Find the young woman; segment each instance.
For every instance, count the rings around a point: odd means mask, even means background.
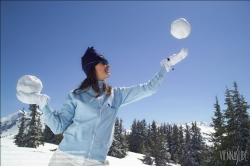
[[[45,118],[45,122],[55,134],[63,133],[63,139],[59,145],[57,150],[52,157],[49,165],[52,166],[74,166],[78,165],[91,166],[101,166],[108,165],[108,161],[106,159],[108,151],[113,139],[114,125],[118,109],[122,106],[151,95],[157,91],[166,73],[170,71],[172,66],[179,62],[186,57],[188,53],[187,49],[183,49],[177,54],[172,55],[168,58],[161,61],[161,68],[147,83],[136,85],[138,86],[110,88],[104,80],[110,76],[109,68],[110,69],[108,61],[92,47],[87,49],[82,59],[82,68],[87,77],[77,89],[70,91],[59,112],[54,112],[52,108],[49,105],[49,96],[42,94],[26,94],[21,92],[17,92],[17,96],[20,101],[30,104],[38,104],[43,113]]]

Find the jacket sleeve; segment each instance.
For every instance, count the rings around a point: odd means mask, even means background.
[[[119,94],[120,104],[120,106],[124,106],[125,105],[141,99],[149,96],[156,92],[161,84],[162,81],[166,73],[167,72],[165,67],[163,66],[162,66],[159,72],[156,73],[147,83],[141,84],[135,86],[129,87],[121,87],[117,88],[117,90]]]
[[[42,110],[42,111],[44,115],[44,120],[45,122],[50,128],[54,134],[58,134],[62,133],[71,122],[73,117],[74,117],[75,111],[75,106],[72,100],[72,93],[69,93],[64,102],[60,111],[58,112],[54,111],[50,106],[48,102]]]

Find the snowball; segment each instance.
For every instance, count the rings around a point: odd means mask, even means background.
[[[42,89],[42,83],[37,77],[30,75],[25,75],[21,77],[18,81],[16,89],[17,91],[21,91],[27,93],[40,93]]]
[[[182,18],[180,18],[172,22],[171,26],[171,30],[170,31],[173,36],[178,39],[182,39],[187,37],[190,33],[191,31],[191,27],[189,23],[188,23],[186,19]]]

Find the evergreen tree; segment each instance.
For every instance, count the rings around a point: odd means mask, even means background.
[[[128,149],[128,145],[127,141],[125,137],[125,131],[123,126],[122,123],[123,122],[122,119],[120,119],[116,118],[114,135],[114,139],[112,143],[112,145],[109,150],[108,155],[111,156],[119,158],[122,158],[126,156],[127,154]]]
[[[43,133],[44,137],[44,142],[56,144],[56,136],[46,124],[45,123],[45,128]]]
[[[153,119],[151,126],[151,133],[150,131],[152,137],[153,136],[158,132],[157,130],[157,126],[155,121]]]
[[[197,123],[195,122],[196,123],[192,123],[192,128],[191,126],[192,134],[191,143],[192,145],[194,156],[195,161],[199,164],[197,165],[201,165],[201,164],[203,160],[203,156],[202,155],[204,148],[205,144],[202,137],[200,130],[197,126]]]
[[[59,145],[63,138],[63,133],[55,135],[55,143],[53,144]],[[49,151],[55,151],[58,149],[56,148],[51,150]],[[53,140],[53,142],[54,142],[54,141]]]
[[[172,124],[168,124],[164,127],[164,131],[166,132],[166,139],[168,143],[169,146],[170,144],[170,147],[173,143],[172,144],[173,140],[172,137],[173,133],[172,135],[173,131],[173,127]],[[171,154],[171,149],[170,152]]]
[[[213,145],[212,147],[207,147],[207,152],[206,156],[207,160],[207,163],[213,164],[215,166],[220,166],[220,153],[222,150],[221,144],[223,140],[223,134],[225,134],[224,121],[223,115],[221,111],[221,110],[217,96],[216,97],[216,102],[214,105],[215,110],[214,115],[214,117],[212,117],[212,121],[211,125],[214,129],[215,132],[210,134],[211,138],[211,141]]]
[[[14,143],[19,147],[25,147],[25,124],[27,120],[26,115],[25,109],[24,108],[21,110],[20,111],[22,114],[21,120],[21,124],[17,127],[20,129],[18,130],[18,134],[14,136]]]
[[[39,145],[38,146],[41,144],[42,145],[44,145],[44,140],[43,131],[43,127],[41,121],[41,117],[42,113],[38,113],[37,120],[37,131],[38,135],[37,140]]]
[[[179,152],[180,146],[179,137],[179,133],[178,128],[176,124],[174,124],[173,127],[172,135],[171,137],[172,139],[170,147],[171,159],[172,160],[176,162],[177,164],[178,160],[178,156],[180,155]]]
[[[141,141],[139,146],[137,154],[138,153],[145,154],[146,150],[145,143],[146,145],[147,137],[147,126],[146,121],[144,118],[143,120],[137,123],[138,131],[139,136]]]
[[[226,148],[235,146],[234,145],[232,137],[236,129],[237,124],[236,126],[235,121],[236,123],[234,116],[234,106],[232,102],[232,97],[229,89],[227,88],[226,87],[225,98],[225,104],[227,107],[225,111],[224,109],[224,117],[226,122],[225,127],[226,131],[226,135],[224,139],[222,141],[222,149],[227,150],[231,150]]]
[[[149,123],[146,145],[147,145],[146,149],[146,153],[143,159],[142,158],[143,163],[147,164],[152,165],[153,163],[158,166],[165,166],[169,161],[171,156],[169,152],[168,141],[167,143],[166,137],[166,133],[164,130],[164,125],[162,125],[158,127],[157,126],[155,121],[153,121],[151,125]]]
[[[167,141],[165,138],[166,138],[166,135],[159,131],[161,130],[159,129],[154,138],[155,142],[156,141],[153,148],[154,148],[154,159],[156,166],[167,166],[167,162],[169,162],[171,157],[170,152],[169,154],[169,149]]]
[[[247,111],[250,107],[245,101],[243,96],[239,94],[238,87],[236,82],[234,82],[234,90],[232,90],[226,89],[225,96],[226,96],[225,103],[227,107],[224,114],[227,121],[226,125],[225,126],[227,134],[222,142],[223,149],[229,151],[250,151],[249,132],[250,134],[250,124],[249,115]],[[231,159],[231,160],[222,161],[224,165],[249,165],[250,160],[249,155],[247,161],[245,160],[236,161]]]
[[[145,164],[149,165],[153,165],[154,161],[154,159],[150,156],[152,156],[151,152],[151,148],[150,147],[146,147],[145,154],[143,157],[144,158],[140,160]]]
[[[118,133],[120,137],[119,136],[119,141],[121,145],[121,151],[123,155],[120,157],[125,157],[127,154],[129,148],[128,141],[126,138],[126,132],[123,125],[123,121],[120,117],[119,122],[119,133]]]
[[[218,147],[222,139],[224,132],[225,134],[224,123],[223,114],[222,114],[218,100],[217,95],[216,98],[216,103],[214,105],[215,110],[214,115],[214,119],[212,116],[212,121],[213,123],[211,125],[214,129],[215,132],[211,135],[212,137],[212,141],[215,147]]]
[[[144,164],[151,165],[154,163],[154,160],[152,156],[152,151],[151,147],[153,147],[154,143],[152,140],[153,135],[151,133],[151,126],[149,122],[147,129],[147,134],[145,144],[145,152],[142,154],[144,154],[143,159],[141,159]]]
[[[129,151],[134,152],[138,151],[137,150],[137,142],[136,144],[137,140],[136,139],[137,129],[136,125],[137,125],[136,119],[134,119],[134,120],[131,127],[131,132],[129,136]]]
[[[203,159],[201,163],[201,166],[212,166],[210,165],[217,166],[221,166],[221,164],[217,161],[219,160],[215,160],[214,156],[213,158],[214,154],[214,153],[218,152],[214,150],[214,148],[209,145],[206,145],[205,143],[204,148],[202,154]]]
[[[186,123],[184,131],[185,133],[185,143],[184,148],[183,159],[180,164],[183,166],[193,166],[198,164],[199,163],[194,163],[193,153],[192,149],[191,138],[191,132],[190,128]]]
[[[158,135],[157,126],[155,121],[153,121],[151,125],[149,133],[150,133],[150,142],[151,154],[154,158],[156,156],[157,150],[157,146],[156,142],[157,144]]]
[[[146,145],[145,151],[145,155],[142,160],[143,163],[148,165],[152,165],[154,164],[157,166],[165,166],[170,160],[171,156],[169,152],[169,148],[168,143],[166,137],[166,126],[165,124],[161,125],[158,128],[155,121],[153,121],[151,125],[149,124],[148,126],[145,145]]]
[[[237,124],[234,116],[234,109],[235,111],[234,105],[232,101],[232,95],[229,89],[227,88],[226,87],[225,96],[225,102],[224,104],[228,107],[224,110],[225,128],[225,133],[221,141],[221,150],[226,151],[236,151],[237,149],[234,142],[233,143],[233,139]],[[235,162],[231,160],[226,160],[220,159],[218,160],[217,160],[221,165],[226,166],[230,166],[235,165]],[[218,152],[221,153],[221,151]]]
[[[36,148],[40,145],[42,145],[45,143],[41,140],[43,140],[42,130],[41,128],[40,115],[38,111],[37,110],[38,106],[35,104],[30,104],[30,106],[29,108],[31,112],[30,114],[31,118],[29,125],[28,131],[26,137],[26,147]]]
[[[235,81],[234,83],[234,90],[232,90],[232,103],[233,101],[235,112],[234,110],[234,115],[237,126],[236,125],[235,137],[233,137],[233,140],[239,148],[240,146],[243,151],[247,151],[250,150],[250,146],[248,138],[250,131],[250,123],[249,115],[247,111],[250,107],[250,105],[248,105],[243,96],[239,94],[238,89],[237,83]]]
[[[139,152],[139,148],[141,148],[142,150],[143,143],[141,143],[142,137],[143,137],[140,132],[140,128],[139,126],[140,122],[135,120],[134,119],[133,123],[131,127],[131,133],[129,139],[129,151],[137,153]]]
[[[183,159],[184,151],[184,144],[185,146],[184,141],[185,143],[184,138],[183,127],[181,126],[179,126],[179,135],[178,133],[179,137],[179,144],[178,155],[176,159],[177,164],[178,163],[181,163]]]
[[[56,136],[56,140],[55,144],[58,145],[59,145],[63,138],[63,134],[61,133],[62,134],[57,134]]]
[[[151,140],[152,142],[151,137],[152,137],[151,130],[151,124],[149,123],[147,127],[147,134],[145,144],[146,147],[151,147]],[[147,149],[146,152],[148,152]]]

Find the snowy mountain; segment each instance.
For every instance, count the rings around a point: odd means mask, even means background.
[[[21,122],[21,118],[23,114],[22,115],[21,110],[20,110],[16,112],[12,114],[11,114],[6,117],[1,118],[0,125],[0,136],[1,138],[4,137],[11,135],[16,135],[18,132],[18,126],[19,126]],[[43,126],[43,130],[45,128],[43,115],[41,115],[41,122]],[[25,112],[26,116],[29,117],[29,113],[31,112]],[[28,126],[26,122],[26,127]]]
[[[12,133],[14,134],[18,134],[15,132],[18,131],[18,127],[17,127],[19,124],[21,120],[22,114],[19,110],[18,112],[16,112],[12,114],[11,114],[6,117],[1,118],[0,127],[1,125],[0,131],[1,137],[3,137]]]
[[[7,117],[1,118],[1,123],[0,121],[1,126],[1,130],[0,131],[6,131],[16,125],[17,122],[21,119],[22,113],[18,111],[19,112],[17,112],[13,114],[8,115]]]

